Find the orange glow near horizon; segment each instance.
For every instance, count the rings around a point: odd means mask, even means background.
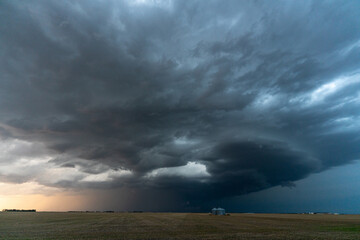
[[[82,200],[80,196],[66,196],[60,195],[46,196],[38,194],[32,195],[18,195],[4,196],[0,196],[0,203],[1,209],[35,209],[38,211],[59,211],[80,210],[86,210],[82,204]]]
[[[0,210],[5,209],[35,209],[38,211],[58,211],[81,210],[87,210],[88,205],[86,199],[86,192],[84,197],[84,192],[68,191],[62,191],[55,188],[48,187],[42,186],[36,183],[26,183],[18,184],[4,183],[0,183]]]

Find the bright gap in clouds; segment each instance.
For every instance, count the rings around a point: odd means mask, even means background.
[[[115,179],[121,177],[128,176],[132,174],[132,172],[128,170],[115,170],[111,169],[107,171],[102,173],[89,175],[83,178],[81,181],[86,182],[110,182]]]
[[[335,80],[324,84],[311,93],[309,101],[309,104],[314,104],[322,102],[324,99],[333,94],[353,84],[358,83],[360,82],[360,73],[356,73],[348,76],[340,77],[336,79]]]
[[[150,178],[154,177],[169,176],[176,176],[192,178],[200,178],[209,177],[210,175],[207,171],[206,167],[204,164],[193,162],[188,162],[186,165],[182,166],[174,167],[162,168],[156,169],[147,174],[146,177]]]

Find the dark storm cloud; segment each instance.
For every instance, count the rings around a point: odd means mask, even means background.
[[[89,2],[59,1],[39,1],[25,2],[1,1],[0,6],[0,122],[0,134],[5,145],[14,139],[44,146],[39,156],[45,159],[35,172],[32,167],[18,175],[5,171],[1,172],[2,179],[15,182],[32,180],[47,185],[63,187],[125,187],[139,190],[160,189],[165,193],[178,194],[187,199],[217,198],[240,195],[278,185],[293,186],[293,182],[314,173],[359,159],[359,149],[360,59],[360,37],[358,11],[360,4],[355,1],[340,2],[306,1],[299,2],[191,1],[93,1]],[[68,175],[48,180],[39,176],[49,169],[67,171]],[[0,160],[11,168],[12,153]],[[16,156],[28,157],[28,153],[20,153]]]

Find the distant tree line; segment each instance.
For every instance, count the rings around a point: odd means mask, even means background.
[[[34,209],[4,209],[1,211],[6,212],[36,212],[36,210]]]

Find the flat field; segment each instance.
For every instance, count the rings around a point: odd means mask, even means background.
[[[246,239],[324,239],[328,240],[335,239],[360,239],[360,215],[311,215],[289,214],[231,214],[231,216],[211,216],[207,214],[185,213],[62,213],[40,212],[34,213],[0,212],[0,239],[103,239]]]

